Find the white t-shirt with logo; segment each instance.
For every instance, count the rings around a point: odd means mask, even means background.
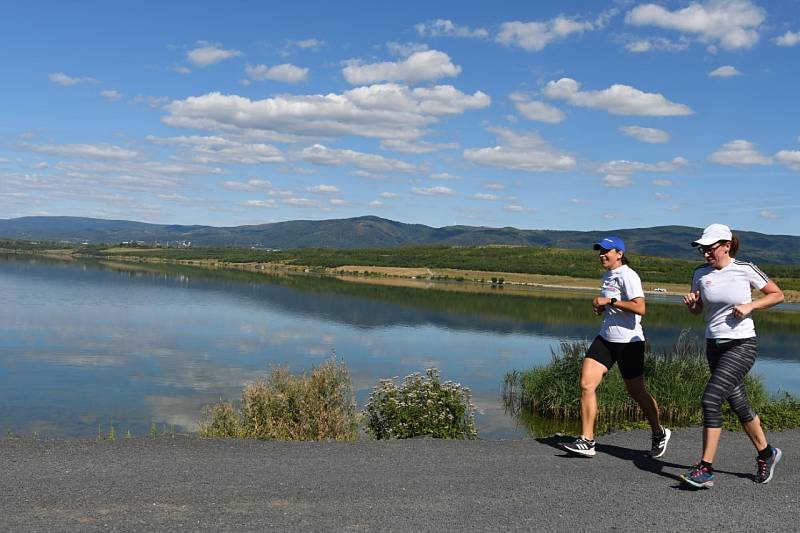
[[[769,278],[752,263],[733,259],[725,268],[716,269],[708,264],[695,268],[692,285],[692,292],[700,291],[706,325],[705,337],[711,339],[744,339],[756,336],[754,323],[750,314],[740,319],[734,316],[732,307],[752,301],[751,288],[761,289],[769,282]]]
[[[641,322],[641,315],[629,312],[607,305],[605,309],[603,321],[599,334],[609,342],[626,343],[634,341],[645,341]],[[619,301],[627,301],[637,298],[643,298],[644,294],[640,278],[636,272],[625,264],[618,268],[607,271],[603,276],[601,284],[601,296],[609,298],[615,298]]]

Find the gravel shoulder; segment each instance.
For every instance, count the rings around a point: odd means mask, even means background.
[[[650,459],[643,451],[649,444],[648,431],[617,432],[599,439],[597,456],[591,459],[567,456],[558,446],[566,437],[501,441],[448,441],[417,439],[404,441],[341,443],[301,443],[213,440],[179,436],[116,441],[64,440],[42,441],[7,439],[0,442],[0,531],[254,531],[277,530],[346,531],[797,531],[800,518],[800,470],[793,445],[800,437],[800,429],[770,434],[770,443],[783,449],[784,457],[770,483],[761,486],[753,482],[755,452],[744,433],[725,433],[716,463],[716,486],[709,490],[689,490],[676,479],[698,457],[701,435],[700,428],[676,429],[663,460]]]

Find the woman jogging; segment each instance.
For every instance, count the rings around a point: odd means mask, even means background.
[[[713,461],[718,447],[722,429],[721,405],[726,399],[736,414],[757,451],[755,482],[766,483],[771,480],[776,465],[782,457],[782,452],[768,443],[758,417],[748,402],[744,385],[745,376],[754,364],[757,354],[756,336],[752,314],[753,310],[769,308],[783,301],[783,294],[779,287],[751,263],[734,259],[740,244],[727,226],[715,223],[707,227],[700,238],[692,243],[704,256],[706,263],[694,271],[691,291],[682,299],[692,313],[704,312],[705,323],[706,353],[711,375],[702,398],[703,422],[703,449],[701,461],[681,477],[686,483],[699,488],[712,487],[714,483]],[[758,289],[765,295],[753,302],[751,288]]]
[[[665,453],[671,432],[660,425],[657,402],[646,390],[644,380],[644,336],[640,319],[645,313],[645,302],[641,281],[636,272],[627,265],[624,242],[619,237],[609,236],[594,245],[594,249],[600,252],[600,262],[607,271],[602,278],[601,295],[593,299],[592,304],[595,314],[603,314],[603,322],[599,333],[590,346],[584,359],[580,376],[582,434],[576,441],[562,445],[566,450],[572,453],[590,457],[595,455],[594,425],[598,412],[596,390],[606,373],[617,363],[629,394],[638,403],[651,426],[652,432],[651,456],[660,457]]]

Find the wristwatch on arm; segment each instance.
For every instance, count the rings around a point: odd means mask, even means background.
[[[608,304],[612,307],[614,307],[615,303],[618,301],[617,298],[612,297],[611,299],[610,297],[610,303]]]

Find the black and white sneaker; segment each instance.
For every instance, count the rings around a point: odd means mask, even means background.
[[[662,426],[662,435],[655,435],[652,437],[652,441],[650,453],[650,457],[657,458],[663,456],[666,451],[668,442],[669,442],[671,436],[671,432],[669,429]]]
[[[596,442],[593,440],[587,440],[581,436],[573,442],[562,444],[562,447],[569,452],[583,456],[592,457],[595,455],[595,446]]]

